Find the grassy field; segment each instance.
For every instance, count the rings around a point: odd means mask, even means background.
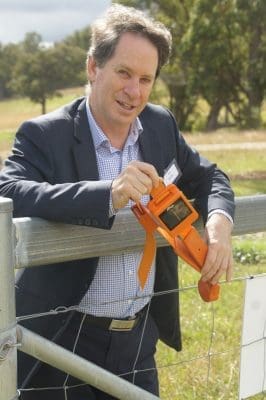
[[[205,303],[201,300],[196,288],[180,292],[182,334],[183,338],[183,352],[177,353],[160,342],[157,353],[157,361],[161,387],[161,398],[165,400],[190,400],[194,399],[201,400],[234,400],[238,399],[240,350],[242,323],[242,316],[245,281],[251,275],[266,273],[265,237],[245,239],[243,243],[236,242],[244,255],[249,247],[254,250],[254,243],[261,249],[255,253],[265,257],[257,264],[249,264],[235,263],[235,270],[233,282],[221,285],[221,293],[219,301],[212,303]],[[198,274],[184,263],[180,263],[179,271],[181,288],[186,288],[197,285]],[[261,395],[257,397],[252,397],[249,399],[265,398]]]
[[[23,121],[38,115],[41,113],[41,107],[39,104],[33,103],[28,99],[24,98],[13,98],[6,101],[0,101],[0,113],[1,117],[0,126],[0,132],[5,131],[10,132],[14,132]],[[47,100],[47,112],[51,111],[58,107],[71,101],[75,98],[84,95],[84,88],[80,87],[76,88],[67,89],[59,93],[59,96]]]
[[[160,343],[158,347],[157,360],[161,386],[161,399],[166,400],[234,400],[238,399],[239,362],[243,297],[245,282],[245,277],[266,272],[266,246],[265,241],[266,233],[257,235],[248,235],[233,239],[235,258],[235,278],[231,284],[222,284],[222,292],[221,299],[213,304],[206,304],[201,301],[196,288],[180,292],[182,329],[183,335],[183,352],[177,353]],[[232,181],[232,185],[237,196],[266,193],[265,175],[266,167],[266,151],[257,149],[241,150],[235,149],[230,151],[206,151],[202,152],[206,157],[215,162],[228,173]],[[0,102],[0,155],[3,159],[11,148],[16,129],[24,120],[40,113],[40,107],[23,98]],[[204,133],[184,134],[188,142],[192,145],[218,143],[266,142],[266,131],[253,131],[237,132],[233,130],[221,130],[208,134]],[[180,263],[179,271],[181,288],[186,288],[197,284],[198,274],[185,264]],[[64,92],[62,97],[55,98],[47,103],[49,111],[83,94],[83,88],[76,88]],[[252,400],[265,398],[260,395],[252,398]]]
[[[209,159],[217,163],[221,169],[225,171],[231,179],[233,188],[237,196],[266,193],[266,186],[265,182],[266,178],[266,153],[265,149],[260,150],[256,149],[239,150],[235,149],[230,151],[227,150],[211,152],[213,151],[202,151],[201,153]]]

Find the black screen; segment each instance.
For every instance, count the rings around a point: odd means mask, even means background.
[[[181,223],[184,219],[191,214],[191,211],[186,204],[182,199],[178,199],[178,200],[167,208],[164,212],[159,215],[160,218],[168,228],[169,229],[171,230]]]

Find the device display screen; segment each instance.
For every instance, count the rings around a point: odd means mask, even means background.
[[[172,230],[184,220],[191,214],[191,211],[184,201],[182,199],[178,199],[178,200],[167,208],[164,212],[159,215],[159,217],[168,228],[168,229]]]

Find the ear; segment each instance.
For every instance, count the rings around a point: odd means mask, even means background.
[[[97,71],[97,66],[95,61],[93,57],[91,56],[89,56],[87,60],[87,69],[88,79],[91,83],[92,82],[95,80]]]

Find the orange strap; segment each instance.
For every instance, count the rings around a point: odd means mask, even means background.
[[[156,242],[154,236],[155,231],[158,231],[172,247],[177,255],[179,256],[196,270],[200,272],[204,264],[208,248],[196,229],[191,224],[190,229],[186,229],[186,235],[182,240],[177,236],[172,236],[164,227],[160,220],[154,216],[148,208],[141,204],[137,204],[132,207],[133,212],[146,232],[146,239],[142,259],[139,266],[138,273],[139,281],[142,289],[143,289],[147,280],[156,252]],[[200,279],[198,283],[198,290],[203,300],[207,302],[217,300],[219,296],[220,288],[219,284],[213,285]]]
[[[141,288],[143,289],[147,280],[153,261],[155,257],[156,249],[156,241],[154,235],[155,230],[156,232],[157,224],[150,217],[143,205],[140,202],[132,207],[134,213],[144,228],[146,232],[146,237],[144,249],[143,254],[138,270],[138,276]]]

